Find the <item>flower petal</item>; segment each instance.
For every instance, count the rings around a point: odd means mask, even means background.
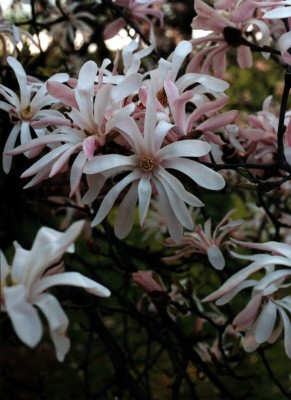
[[[26,296],[27,296],[27,290],[24,285],[21,284],[16,286],[6,287],[3,290],[5,304],[5,308],[14,328],[15,332],[21,341],[30,347],[35,347],[39,342],[42,336],[42,327],[40,318],[37,311],[32,304],[28,303]]]

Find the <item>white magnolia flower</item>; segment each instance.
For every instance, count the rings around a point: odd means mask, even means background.
[[[19,86],[20,92],[20,96],[4,85],[0,84],[0,94],[7,101],[0,101],[0,108],[9,114],[11,121],[14,125],[8,137],[4,148],[3,161],[3,168],[6,174],[10,171],[12,160],[12,156],[5,153],[15,148],[14,147],[20,132],[20,140],[21,144],[26,144],[32,140],[31,131],[31,123],[44,117],[59,117],[62,115],[57,111],[46,108],[58,101],[55,98],[47,93],[46,83],[42,83],[41,86],[28,83],[28,78],[24,69],[20,63],[14,58],[9,56],[6,60],[15,73]],[[52,76],[48,81],[55,81],[64,82],[70,77],[65,73],[60,73]],[[35,129],[36,136],[41,136],[45,133],[45,129]]]
[[[180,171],[202,187],[214,190],[219,190],[223,188],[225,183],[221,175],[199,163],[185,157],[200,157],[210,152],[211,144],[198,140],[185,140],[172,143],[163,147],[163,143],[166,135],[173,125],[161,120],[157,125],[156,116],[156,99],[152,89],[147,99],[144,127],[143,133],[131,117],[117,122],[115,126],[131,147],[133,154],[128,156],[116,154],[111,154],[96,156],[87,162],[84,168],[84,173],[88,175],[89,190],[83,199],[86,204],[95,200],[107,179],[111,176],[130,171],[127,175],[123,178],[106,194],[91,225],[97,225],[104,219],[113,206],[116,200],[123,190],[130,185],[130,188],[119,206],[119,210],[114,227],[116,235],[120,238],[126,237],[131,229],[133,221],[133,213],[138,199],[139,202],[139,218],[142,226],[147,215],[152,193],[157,193],[163,206],[163,211],[170,234],[175,242],[180,242],[184,226],[189,229],[193,229],[193,221],[185,203],[195,207],[200,207],[204,204],[191,193],[185,190],[183,185],[168,169]]]
[[[41,311],[48,321],[50,336],[55,346],[57,359],[62,362],[70,347],[70,342],[66,335],[69,321],[58,300],[46,290],[53,286],[66,285],[80,287],[97,296],[106,297],[110,295],[110,290],[77,272],[63,272],[63,266],[61,259],[64,253],[74,251],[74,242],[83,228],[84,221],[77,221],[63,233],[47,227],[43,227],[38,231],[31,250],[23,249],[18,243],[14,242],[15,253],[11,267],[1,250],[1,311],[6,312],[11,320],[14,330],[19,339],[28,346],[33,348],[40,342],[43,331],[41,319],[37,309]]]
[[[232,253],[235,257],[252,261],[249,265],[239,271],[227,280],[218,290],[206,297],[203,301],[212,301],[216,300],[216,305],[224,305],[234,298],[238,293],[245,289],[252,288],[251,299],[245,307],[235,318],[232,323],[233,327],[238,331],[247,331],[243,341],[243,347],[248,352],[255,350],[261,344],[265,342],[274,343],[279,337],[284,329],[284,343],[287,356],[291,359],[291,285],[290,281],[291,273],[291,246],[285,243],[273,242],[267,242],[262,244],[252,243],[245,243],[238,241],[233,241],[246,247],[272,252],[272,254],[258,254],[245,256],[236,253]],[[264,269],[266,274],[260,279],[255,278],[247,279],[252,275]],[[279,265],[281,268],[274,268]]]
[[[71,166],[70,181],[71,190],[70,197],[74,194],[79,187],[85,163],[89,159],[105,145],[107,137],[115,122],[127,116],[134,111],[134,103],[124,104],[124,98],[138,90],[141,83],[141,74],[132,74],[117,85],[103,84],[103,70],[110,61],[105,59],[99,70],[95,62],[90,60],[85,63],[80,70],[78,80],[73,80],[74,88],[69,87],[59,82],[48,82],[47,87],[49,94],[71,109],[67,114],[68,118],[62,116],[48,116],[32,123],[33,129],[42,128],[49,125],[57,127],[50,134],[37,138],[9,153],[13,155],[28,151],[41,151],[44,147],[53,145],[53,148],[24,172],[21,177],[35,176],[24,188],[30,187],[49,177],[53,176],[67,169],[69,160],[72,155],[77,154]],[[96,75],[99,71],[99,83],[95,86]]]

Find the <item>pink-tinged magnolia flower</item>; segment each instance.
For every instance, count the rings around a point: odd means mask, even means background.
[[[111,154],[96,156],[87,162],[84,169],[84,173],[91,175],[89,183],[89,191],[82,200],[91,203],[98,195],[104,184],[109,177],[125,172],[131,171],[116,184],[105,196],[91,225],[97,225],[104,219],[113,206],[117,198],[126,187],[131,186],[118,208],[118,212],[114,226],[115,234],[120,238],[126,237],[130,231],[133,223],[133,215],[137,199],[139,203],[139,218],[142,226],[146,218],[152,194],[157,193],[163,206],[163,211],[170,234],[176,243],[181,241],[183,226],[189,229],[193,229],[193,221],[185,203],[199,208],[204,204],[194,195],[186,191],[182,183],[167,169],[178,170],[203,187],[212,190],[221,190],[224,185],[224,180],[219,174],[196,161],[191,160],[186,157],[200,157],[208,153],[211,147],[208,143],[198,140],[185,140],[172,143],[163,147],[165,137],[172,125],[164,121],[156,122],[156,105],[154,92],[150,91],[147,100],[143,133],[134,120],[130,118],[117,122],[115,126],[130,146],[133,154],[128,156],[115,154]]]
[[[179,72],[186,57],[193,49],[189,41],[181,41],[167,60],[160,58],[158,67],[144,76],[150,75],[150,80],[144,80],[145,86],[153,85],[157,101],[157,114],[158,120],[164,120],[175,125],[166,138],[167,142],[172,142],[185,135],[190,134],[197,130],[204,134],[204,138],[219,145],[224,144],[213,131],[217,130],[233,121],[237,114],[237,111],[231,111],[218,115],[218,111],[227,103],[227,96],[224,95],[224,91],[228,88],[229,84],[222,80],[205,74],[193,73],[182,74],[182,76],[178,77]],[[146,88],[141,88],[139,95],[141,101],[144,106],[146,105],[147,92]],[[187,111],[187,106],[192,103],[194,110],[192,113]],[[210,101],[209,96],[215,99]]]
[[[149,31],[152,26],[154,22],[149,16],[153,17],[153,18],[158,20],[161,26],[163,26],[163,19],[164,15],[161,9],[150,7],[154,4],[162,3],[165,1],[163,0],[116,0],[115,3],[117,6],[122,7],[124,12],[126,13],[128,17],[133,23],[133,25],[141,23],[145,23],[146,27]],[[104,29],[103,36],[105,40],[109,39],[117,35],[119,31],[123,28],[127,26],[127,23],[123,17],[119,17],[112,22]]]
[[[219,289],[202,300],[204,302],[216,300],[216,305],[223,305],[227,303],[241,291],[245,289],[252,288],[251,299],[245,307],[235,318],[232,323],[233,327],[238,331],[247,331],[243,341],[243,347],[248,352],[255,350],[261,344],[265,342],[274,343],[278,338],[284,329],[284,343],[287,356],[291,359],[291,298],[290,294],[291,286],[290,280],[291,274],[291,246],[287,244],[278,242],[268,242],[260,244],[234,241],[237,244],[250,248],[271,252],[271,254],[241,255],[236,253],[232,253],[234,257],[245,260],[253,261],[248,266],[242,269],[227,280]],[[251,275],[263,270],[266,272],[260,280],[256,277],[248,279]],[[279,318],[279,324],[276,323]]]
[[[271,105],[272,97],[268,96],[264,101],[262,111],[260,111],[255,115],[248,115],[247,120],[250,126],[244,128],[240,128],[239,133],[241,139],[246,139],[248,140],[242,144],[246,150],[246,154],[248,154],[247,162],[272,162],[277,152],[277,132],[279,120],[278,116],[271,111]],[[291,113],[289,110],[285,115],[284,125],[287,127],[284,135],[284,149],[286,158],[289,163],[291,163]]]
[[[289,0],[278,1],[274,1],[268,1],[256,2],[257,7],[267,10],[263,16],[263,18],[270,19],[288,19],[289,27],[291,23],[291,1]],[[286,32],[279,38],[278,43],[281,54],[285,62],[291,65],[291,31]]]
[[[233,1],[216,1],[213,8],[201,0],[195,0],[194,6],[197,16],[194,17],[191,27],[196,30],[212,31],[207,35],[201,38],[193,39],[191,42],[194,47],[201,46],[194,55],[187,68],[187,72],[197,72],[208,73],[212,69],[216,77],[221,77],[225,71],[226,67],[226,54],[232,48],[237,48],[237,59],[238,65],[242,68],[247,68],[251,67],[253,62],[250,48],[242,42],[247,39],[246,32],[251,28],[254,32],[254,39],[256,36],[256,30],[260,35],[260,39],[256,39],[256,44],[263,46],[269,44],[270,34],[268,26],[260,19],[251,18],[256,8],[253,1],[247,1],[241,2],[237,0]],[[261,53],[266,57],[268,55]]]
[[[105,59],[99,71],[99,78],[98,85],[94,85],[98,69],[95,61],[87,61],[80,70],[78,80],[72,82],[76,87],[73,89],[59,82],[48,82],[47,86],[49,93],[71,109],[66,118],[62,115],[58,118],[48,117],[33,123],[34,128],[52,125],[57,127],[52,133],[33,140],[27,145],[18,147],[12,154],[18,154],[24,151],[36,149],[40,152],[44,147],[54,145],[52,149],[23,173],[21,177],[28,177],[35,175],[31,181],[24,187],[27,188],[47,178],[55,175],[67,169],[69,160],[72,155],[77,154],[71,166],[70,176],[71,196],[75,193],[79,186],[85,164],[106,142],[107,135],[114,126],[116,122],[132,113],[135,107],[134,103],[124,106],[124,98],[137,91],[141,83],[141,75],[136,73],[124,78],[119,85],[113,86],[102,82],[103,70],[110,61]]]
[[[180,95],[188,88],[195,86],[193,89],[193,96],[197,95],[197,101],[201,100],[199,104],[203,101],[205,93],[211,93],[215,98],[220,97],[229,86],[228,83],[220,79],[204,74],[190,72],[179,75],[180,70],[183,63],[192,50],[191,42],[183,40],[177,46],[171,55],[166,60],[162,58],[159,61],[157,68],[145,74],[145,77],[150,74],[151,81],[157,98],[162,105],[167,104],[167,99],[164,90],[164,84],[166,80],[173,82],[177,88]]]
[[[166,137],[172,142],[176,138],[197,133],[202,134],[204,138],[210,142],[219,145],[223,145],[224,143],[219,136],[214,133],[234,121],[238,113],[236,110],[234,110],[222,113],[218,113],[221,108],[227,103],[228,97],[224,96],[214,100],[209,100],[206,94],[204,98],[201,92],[198,97],[192,90],[187,90],[180,96],[177,86],[170,80],[165,80],[164,85],[164,91],[168,104],[168,110],[170,118],[175,125],[172,134]],[[195,106],[195,110],[191,113],[188,113],[186,105],[191,103]]]
[[[46,291],[53,286],[66,285],[81,287],[90,293],[97,296],[106,297],[110,296],[110,290],[77,272],[64,272],[63,264],[61,258],[65,252],[74,252],[74,242],[81,232],[85,221],[77,221],[63,233],[47,227],[42,227],[37,234],[30,250],[23,249],[18,243],[14,242],[15,253],[11,267],[1,251],[1,312],[6,312],[11,321],[15,332],[19,339],[29,347],[34,348],[41,340],[43,329],[38,310],[47,318],[50,335],[55,347],[57,359],[62,362],[70,347],[70,342],[66,335],[69,321],[60,304],[54,295]]]
[[[196,225],[194,231],[186,233],[179,246],[179,249],[175,255],[162,258],[165,261],[174,261],[184,257],[187,257],[194,253],[202,254],[206,254],[211,265],[218,270],[222,270],[226,264],[222,250],[227,244],[226,239],[230,240],[230,234],[235,233],[236,229],[245,221],[238,219],[231,222],[230,218],[237,210],[232,210],[227,213],[221,221],[216,227],[212,234],[211,219],[208,219],[205,223],[203,228],[201,224]],[[166,244],[170,247],[177,247],[171,238],[166,239]]]
[[[0,84],[0,93],[6,101],[0,101],[0,108],[9,114],[11,121],[14,125],[9,135],[4,147],[3,162],[3,168],[6,174],[10,171],[13,156],[6,154],[14,148],[20,132],[20,140],[21,144],[26,144],[32,140],[31,131],[30,131],[32,122],[40,119],[44,117],[59,117],[63,115],[60,112],[47,108],[58,101],[47,93],[46,83],[42,83],[41,86],[28,83],[28,78],[24,69],[20,63],[15,58],[8,56],[7,61],[15,73],[19,85],[20,93],[20,97],[9,88]],[[68,74],[63,73],[54,75],[47,81],[56,81],[63,82],[69,79]],[[34,129],[35,133],[39,137],[44,135],[45,129]]]

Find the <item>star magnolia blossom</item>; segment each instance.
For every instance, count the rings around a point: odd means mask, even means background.
[[[237,210],[230,210],[224,217],[214,230],[212,234],[211,229],[211,219],[208,219],[205,223],[203,229],[200,224],[196,225],[194,232],[187,233],[183,238],[180,245],[181,249],[175,255],[163,258],[164,261],[174,261],[195,253],[206,254],[210,263],[215,269],[220,270],[224,269],[225,263],[224,255],[221,250],[226,244],[225,240],[233,231],[237,230],[237,227],[241,225],[244,221],[240,219],[232,221],[229,221],[230,218]],[[172,239],[170,238],[166,240],[166,244],[171,247],[175,246]]]
[[[40,87],[28,83],[28,78],[24,69],[20,63],[14,58],[9,56],[6,60],[15,73],[20,89],[20,97],[10,89],[0,84],[0,93],[6,101],[0,101],[0,109],[9,113],[11,121],[14,125],[9,135],[4,148],[3,163],[3,168],[6,174],[10,171],[12,160],[12,156],[6,153],[14,148],[17,138],[20,132],[20,137],[21,145],[30,142],[32,138],[30,130],[32,121],[35,121],[43,117],[60,117],[63,115],[58,111],[45,108],[57,102],[56,99],[47,93],[46,83],[42,83]],[[68,80],[69,76],[65,73],[60,73],[52,76],[48,81],[56,81],[63,82]],[[35,129],[36,136],[41,136],[45,133],[45,129]]]
[[[221,175],[199,163],[183,157],[199,157],[208,153],[211,148],[211,144],[198,140],[185,140],[175,142],[163,147],[164,138],[173,125],[161,120],[157,125],[156,116],[156,103],[153,90],[151,90],[147,100],[143,134],[132,117],[118,122],[115,126],[130,145],[134,154],[128,156],[115,154],[111,154],[96,156],[87,162],[84,169],[84,173],[93,176],[88,180],[89,190],[82,201],[89,203],[96,198],[105,182],[108,178],[124,172],[132,171],[123,178],[106,194],[91,225],[97,225],[104,219],[114,204],[117,198],[126,187],[130,185],[130,188],[119,206],[118,214],[114,224],[115,234],[120,238],[127,237],[133,222],[133,214],[137,200],[139,201],[139,218],[142,226],[147,214],[152,193],[157,192],[163,207],[163,211],[170,234],[175,242],[181,242],[183,226],[189,229],[193,229],[193,221],[185,203],[197,207],[203,206],[202,202],[194,195],[186,191],[181,182],[173,175],[167,171],[168,169],[177,170],[185,174],[192,180],[207,189],[218,190],[222,189],[225,183]]]
[[[187,68],[187,72],[196,72],[209,73],[210,68],[212,68],[216,77],[221,77],[225,71],[226,67],[226,54],[232,47],[237,49],[237,59],[238,65],[242,68],[247,68],[251,67],[253,63],[251,51],[249,46],[242,44],[246,39],[245,32],[251,27],[255,28],[259,31],[261,38],[257,42],[260,46],[269,45],[270,33],[267,25],[261,20],[251,18],[256,8],[253,1],[221,1],[219,0],[214,3],[214,8],[210,7],[207,3],[201,0],[195,0],[194,7],[197,15],[195,16],[191,25],[193,29],[210,31],[212,32],[204,37],[191,40],[193,46],[203,45],[193,57]],[[268,55],[261,53],[266,57]]]
[[[141,75],[136,73],[125,78],[120,84],[113,87],[109,84],[102,84],[103,70],[110,61],[105,59],[99,71],[99,81],[97,87],[94,83],[98,69],[96,63],[90,60],[85,63],[80,70],[78,80],[72,82],[75,86],[74,90],[59,82],[48,82],[48,92],[72,110],[66,114],[70,118],[60,117],[49,117],[40,119],[32,124],[35,129],[51,125],[58,127],[51,133],[31,141],[27,145],[19,146],[12,154],[18,154],[24,151],[39,149],[39,153],[46,146],[55,145],[52,149],[23,173],[21,177],[28,177],[35,175],[25,188],[32,186],[40,181],[64,171],[67,167],[69,159],[74,154],[78,153],[71,166],[70,181],[71,188],[70,197],[74,194],[79,186],[85,164],[106,142],[106,136],[117,121],[129,115],[134,109],[134,104],[123,105],[124,98],[136,91],[141,83]]]
[[[263,16],[263,18],[270,19],[288,19],[289,27],[291,23],[291,0],[276,1],[272,1],[268,1],[256,2],[257,7],[264,8],[268,10]],[[289,31],[285,33],[280,37],[278,42],[281,54],[285,62],[291,65],[291,56],[290,52],[291,46],[291,32],[289,28]]]
[[[287,244],[278,242],[268,242],[261,244],[249,243],[245,243],[238,241],[233,241],[245,247],[272,252],[272,254],[258,254],[245,256],[235,253],[231,253],[236,257],[240,259],[252,261],[251,264],[239,271],[230,278],[216,291],[203,299],[204,302],[216,300],[216,305],[223,305],[229,302],[233,298],[242,290],[248,288],[252,288],[251,299],[244,309],[236,316],[232,323],[233,327],[238,331],[247,331],[243,341],[243,347],[248,352],[255,350],[261,344],[265,342],[273,343],[277,340],[284,328],[284,343],[287,356],[291,359],[291,298],[290,294],[291,286],[290,280],[291,274],[291,246]],[[265,270],[265,275],[259,280],[246,278],[263,269]],[[279,324],[276,325],[277,317],[279,317]],[[280,268],[276,269],[277,264]]]
[[[15,332],[19,339],[28,346],[33,348],[40,342],[43,331],[41,319],[37,310],[38,308],[48,321],[50,335],[55,347],[57,359],[62,362],[70,347],[70,342],[66,335],[69,321],[57,299],[46,290],[53,286],[66,285],[80,287],[97,296],[106,297],[110,296],[110,290],[77,272],[63,272],[63,266],[61,258],[65,252],[74,252],[74,247],[73,243],[81,232],[85,221],[77,221],[63,233],[47,227],[43,227],[38,231],[33,244],[31,250],[23,249],[18,243],[14,242],[15,253],[11,267],[7,262],[3,253],[1,251],[1,311],[7,313],[12,323]]]
[[[255,115],[249,115],[247,118],[250,127],[243,128],[239,128],[239,134],[241,139],[248,139],[243,144],[246,154],[248,154],[247,162],[272,162],[277,152],[277,132],[279,120],[278,116],[273,113],[271,107],[272,96],[268,96],[263,103],[262,111],[260,111]],[[286,129],[284,136],[284,150],[287,162],[291,163],[291,112],[287,111],[285,115],[284,122]]]

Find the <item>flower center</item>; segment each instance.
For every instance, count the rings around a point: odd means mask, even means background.
[[[27,107],[22,110],[21,114],[21,118],[26,121],[30,120],[32,118],[33,114],[31,110],[31,106],[29,104]]]
[[[98,131],[99,130],[92,130],[90,131],[86,129],[84,129],[84,132],[87,137],[92,136],[96,136],[98,139],[100,136],[100,135]]]
[[[139,164],[140,169],[145,172],[151,172],[154,167],[154,162],[152,158],[148,156],[145,156],[141,158]]]
[[[168,104],[168,99],[165,91],[163,87],[161,90],[159,90],[156,96],[158,100],[163,106],[167,106]]]

